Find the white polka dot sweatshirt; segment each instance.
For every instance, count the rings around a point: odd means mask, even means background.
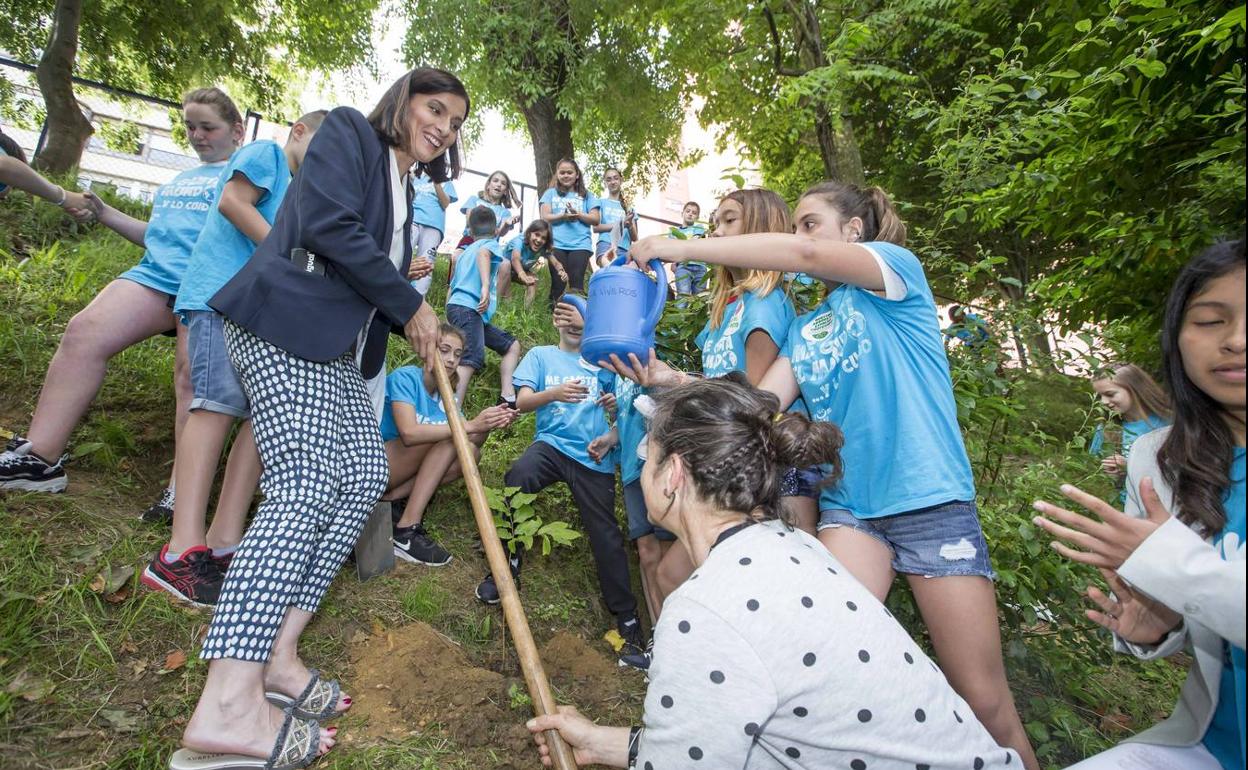
[[[774,521],[745,528],[716,545],[703,565],[665,601],[656,633],[637,767],[643,770],[696,768],[892,770],[1022,768],[1015,752],[999,747],[939,671],[888,612],[816,539]]]

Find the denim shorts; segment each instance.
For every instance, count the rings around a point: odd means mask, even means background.
[[[474,309],[458,305],[446,305],[446,320],[464,332],[465,337],[464,352],[459,364],[479,371],[484,365],[486,347],[502,356],[516,342],[516,338],[506,331],[484,322],[480,314]]]
[[[188,350],[193,398],[189,406],[190,411],[202,410],[244,419],[250,418],[249,402],[242,388],[240,381],[227,353],[223,330],[223,316],[213,311],[187,311]]]
[[[629,540],[635,540],[652,533],[657,539],[670,542],[676,540],[675,535],[653,524],[648,520],[644,494],[639,479],[623,486],[625,508],[628,520]]]
[[[782,475],[780,497],[805,497],[815,499],[819,498],[821,491],[817,486],[824,476],[823,472],[817,465],[807,468],[801,468],[789,467]]]
[[[995,579],[975,503],[963,501],[953,501],[910,512],[872,519],[861,519],[842,509],[822,510],[817,530],[840,527],[849,527],[877,539],[890,548],[893,554],[892,567],[898,573],[935,577],[958,576],[982,576]]]

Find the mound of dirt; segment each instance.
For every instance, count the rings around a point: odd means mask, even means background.
[[[532,713],[527,709],[509,709],[508,689],[513,681],[500,674],[473,666],[460,648],[422,622],[365,636],[351,647],[353,704],[349,714],[363,722],[351,730],[352,741],[362,738],[400,740],[412,734],[441,731],[463,748],[491,748],[502,760],[497,768],[537,767],[537,751],[523,723]]]
[[[610,659],[579,636],[561,631],[552,636],[540,650],[540,655],[551,681],[560,691],[570,694],[580,709],[594,711],[606,704],[618,700],[621,686],[620,674],[616,662]]]

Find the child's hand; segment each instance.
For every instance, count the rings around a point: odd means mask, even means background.
[[[596,401],[597,405],[602,407],[611,415],[615,415],[617,408],[617,402],[615,394],[610,392],[603,392]]]
[[[1118,454],[1107,457],[1103,459],[1101,465],[1102,471],[1114,478],[1120,478],[1125,474],[1127,465],[1126,458],[1122,455]]]
[[[553,313],[553,325],[557,328],[565,328],[569,326],[576,327],[583,327],[584,323],[584,319],[574,305],[572,305],[561,301],[556,303]]]
[[[106,210],[107,206],[101,199],[89,190],[82,194],[83,203],[85,207],[96,219],[100,219]]]
[[[667,262],[682,262],[684,258],[680,252],[687,241],[661,236],[650,236],[641,239],[633,244],[628,253],[630,259],[644,271],[650,261],[657,258]]]
[[[95,218],[95,214],[88,204],[84,194],[76,191],[66,191],[65,195],[65,199],[62,206],[70,216],[79,222],[87,222]]]
[[[415,280],[423,278],[431,274],[434,269],[434,263],[425,256],[414,256],[411,261],[407,277],[410,280]]]
[[[536,280],[531,274],[527,274],[521,278],[521,282],[526,286],[532,286],[536,284]]]
[[[552,389],[552,393],[555,401],[566,403],[579,403],[583,401],[587,398],[589,391],[587,385],[583,382],[579,380],[570,380]]]
[[[596,462],[601,462],[606,455],[618,444],[618,435],[614,430],[605,434],[599,436],[592,440],[588,446],[587,451],[590,457]]]
[[[1113,593],[1108,594],[1093,586],[1087,587],[1087,595],[1101,610],[1089,610],[1084,613],[1088,618],[1126,640],[1138,644],[1154,645],[1159,643],[1182,622],[1182,616],[1153,599],[1141,593],[1137,594],[1112,570],[1100,569]]]
[[[499,404],[482,409],[466,426],[469,433],[487,433],[494,430],[508,427],[517,417],[516,411],[504,404]]]
[[[477,307],[477,312],[483,315],[488,309],[490,302],[490,296],[488,291],[483,292],[483,296]]]

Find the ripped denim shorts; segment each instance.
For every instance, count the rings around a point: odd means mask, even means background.
[[[973,575],[995,579],[975,502],[953,501],[921,509],[880,518],[860,519],[847,511],[838,509],[821,511],[817,529],[848,527],[877,539],[889,547],[893,554],[892,567],[897,573],[937,577]]]

